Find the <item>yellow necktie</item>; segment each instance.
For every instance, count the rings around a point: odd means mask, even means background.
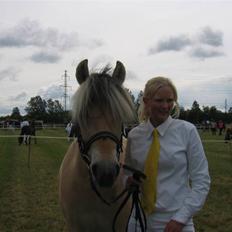
[[[142,185],[142,205],[147,215],[151,214],[153,211],[155,207],[156,198],[157,192],[157,183],[158,165],[160,149],[160,147],[157,129],[154,129],[153,134],[153,140],[149,150],[145,164],[145,168],[144,172],[146,176],[147,176]]]

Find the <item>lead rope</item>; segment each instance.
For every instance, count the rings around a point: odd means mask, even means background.
[[[134,185],[129,188],[127,188],[119,195],[123,196],[125,192],[128,192],[127,196],[125,198],[121,204],[114,217],[112,227],[112,231],[115,232],[116,232],[115,228],[117,219],[121,211],[128,201],[131,196],[132,196],[132,206],[130,212],[130,213],[127,224],[126,231],[128,231],[128,228],[129,220],[132,214],[133,210],[135,210],[135,217],[136,223],[135,232],[137,231],[137,222],[139,222],[139,227],[140,225],[141,232],[146,232],[147,228],[147,224],[146,217],[145,213],[141,205],[141,202],[139,197],[140,191],[139,187],[138,185]],[[127,165],[123,165],[122,167],[132,172],[133,174],[133,178],[138,181],[140,182],[141,178],[145,179],[146,178],[145,174]]]

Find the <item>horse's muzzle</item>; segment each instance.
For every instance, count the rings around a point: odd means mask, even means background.
[[[94,179],[99,186],[107,188],[112,187],[116,179],[119,174],[120,168],[119,164],[115,162],[96,162],[98,163],[94,163],[91,167],[91,171],[94,178]]]

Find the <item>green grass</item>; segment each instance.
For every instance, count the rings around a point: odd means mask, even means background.
[[[232,232],[232,167],[232,150],[231,148],[232,144],[227,144],[222,141],[225,136],[213,136],[209,133],[206,132],[201,134],[203,141],[205,140],[204,145],[205,150],[208,160],[209,164],[209,168],[211,179],[211,186],[210,190],[205,206],[195,218],[196,227],[199,232]],[[218,140],[223,143],[210,143],[206,141],[210,139],[213,140]]]
[[[31,155],[30,168],[28,168],[28,147],[23,145],[19,146],[17,143],[17,138],[0,138],[0,185],[0,232],[27,231],[42,232],[59,231],[63,231],[64,226],[64,222],[58,202],[57,183],[57,176],[60,164],[68,146],[68,142],[66,140],[44,139],[37,139],[37,144],[31,146]],[[45,134],[51,136],[64,136],[63,130],[58,131],[52,130],[43,130],[36,133],[41,136]],[[10,131],[4,131],[5,134],[13,133]]]
[[[19,146],[17,142],[17,138],[0,138],[0,232],[59,232],[64,231],[65,226],[63,217],[58,203],[57,178],[59,167],[69,144],[66,139],[46,139],[38,138],[35,145],[32,140],[31,153],[30,168],[28,168],[28,148],[24,145]],[[209,163],[210,174],[212,182],[210,192],[205,205],[203,209],[195,216],[194,220],[197,232],[232,232],[232,152],[229,148],[229,144],[212,142],[214,143],[205,142],[204,146]],[[39,130],[36,135],[43,136],[65,136],[64,129]],[[223,140],[223,136],[212,136],[208,131],[201,134],[203,140]],[[19,131],[0,130],[0,135],[17,135]]]

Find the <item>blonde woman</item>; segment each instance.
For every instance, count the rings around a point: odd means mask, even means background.
[[[128,143],[126,155],[126,164],[145,173],[149,179],[152,172],[156,173],[154,181],[154,189],[147,193],[153,196],[152,201],[148,207],[150,212],[146,212],[147,224],[147,232],[195,232],[192,217],[202,208],[209,190],[210,184],[210,179],[208,169],[208,164],[199,135],[194,125],[188,122],[176,118],[179,112],[177,91],[170,79],[163,77],[156,77],[149,80],[146,84],[142,101],[140,108],[139,115],[141,123],[130,131],[128,138]],[[148,155],[153,139],[153,131],[157,130],[156,144],[159,153],[154,154],[157,164],[154,169],[147,174],[147,163],[152,163],[156,161],[147,161]],[[136,223],[136,219],[133,212],[129,222],[129,232],[139,231],[139,223]],[[141,185],[141,195],[142,203],[145,196],[145,180]],[[127,185],[136,182],[131,175],[127,180]],[[147,188],[151,188],[152,184]]]

